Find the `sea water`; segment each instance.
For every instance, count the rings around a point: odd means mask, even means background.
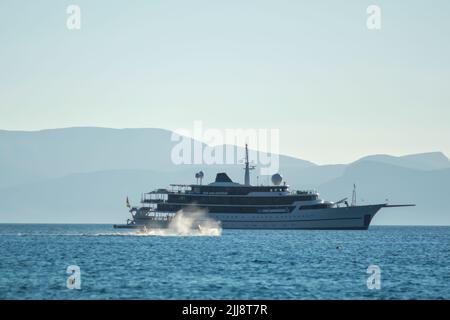
[[[367,231],[246,230],[224,230],[215,236],[198,234],[186,235],[145,233],[132,230],[117,231],[110,225],[54,225],[0,224],[0,299],[450,299],[450,227],[403,227],[373,226]],[[70,289],[67,284],[69,266],[79,266],[80,289]],[[373,286],[373,270],[378,270],[379,286]]]

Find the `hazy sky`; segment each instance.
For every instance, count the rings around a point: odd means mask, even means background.
[[[0,129],[25,130],[74,126],[192,128],[194,120],[201,120],[207,128],[280,128],[281,152],[319,163],[349,162],[367,154],[384,153],[397,155],[441,150],[450,156],[450,0],[418,1],[296,1],[274,0],[106,1],[36,1],[0,0]],[[66,9],[72,3],[81,7],[81,30],[71,31],[66,28]],[[366,8],[371,4],[380,5],[382,12],[382,30],[368,30]]]

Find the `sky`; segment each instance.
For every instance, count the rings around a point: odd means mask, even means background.
[[[126,1],[50,1],[0,0],[0,130],[33,130],[78,126],[96,126],[118,128],[155,127],[173,130],[181,128],[192,129],[194,121],[202,121],[204,127],[222,129],[280,129],[280,152],[321,164],[350,162],[368,154],[387,154],[398,155],[435,151],[450,155],[450,4],[449,0],[419,1],[337,0],[321,1],[254,0]],[[77,4],[81,10],[81,30],[70,30],[66,28],[67,5]],[[373,4],[381,7],[381,30],[369,30],[366,25],[368,6]]]

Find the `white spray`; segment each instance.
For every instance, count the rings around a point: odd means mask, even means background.
[[[220,222],[208,217],[205,210],[194,208],[189,208],[188,212],[183,210],[178,211],[172,220],[169,224],[168,228],[162,229],[146,229],[140,232],[140,234],[145,235],[168,236],[220,236],[222,232]]]

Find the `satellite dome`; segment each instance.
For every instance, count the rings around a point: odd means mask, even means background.
[[[204,175],[203,171],[200,171],[195,174],[195,178],[197,179],[197,185],[200,181],[200,185],[202,184],[202,180],[204,176]]]
[[[277,174],[272,175],[271,180],[274,185],[280,185],[282,181],[283,178],[282,177],[279,173],[275,173]]]

